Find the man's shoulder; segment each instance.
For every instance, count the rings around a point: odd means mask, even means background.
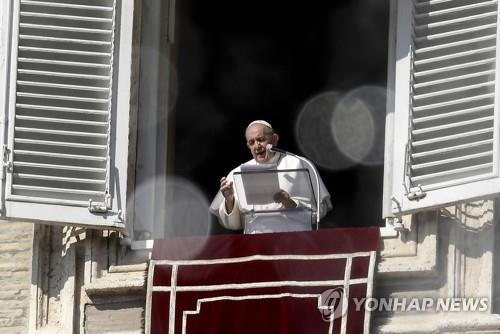
[[[299,159],[293,156],[287,155],[283,155],[280,160],[279,164],[279,168],[299,168],[303,167],[302,161]]]

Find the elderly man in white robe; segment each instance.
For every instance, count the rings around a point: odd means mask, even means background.
[[[234,230],[244,229],[245,234],[276,232],[301,231],[313,229],[311,215],[312,209],[311,202],[304,201],[294,198],[285,190],[279,190],[273,195],[274,204],[260,207],[262,215],[256,215],[247,208],[243,208],[234,187],[234,178],[243,168],[258,165],[266,165],[261,167],[267,167],[274,168],[278,171],[283,170],[307,170],[310,174],[318,175],[320,207],[319,213],[322,218],[332,207],[329,194],[318,173],[312,170],[313,167],[306,164],[296,156],[283,154],[278,152],[274,153],[268,150],[268,144],[277,145],[279,137],[268,122],[261,120],[257,120],[250,123],[246,128],[245,135],[247,146],[252,154],[253,159],[234,169],[226,177],[222,177],[220,181],[220,191],[212,203],[211,211],[217,215],[220,223],[226,228]],[[316,182],[312,182],[313,192],[317,194]]]

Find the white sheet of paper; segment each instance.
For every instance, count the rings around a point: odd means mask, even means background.
[[[241,203],[242,205],[247,206],[260,205],[274,203],[273,197],[280,189],[278,174],[276,172],[276,165],[241,165],[241,178],[237,178],[243,183],[238,185],[245,193],[245,197],[240,195],[240,198],[244,197],[246,198],[246,203]]]

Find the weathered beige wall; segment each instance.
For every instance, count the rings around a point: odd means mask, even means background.
[[[144,326],[144,305],[145,303],[143,299],[139,299],[127,301],[117,301],[120,299],[115,297],[112,301],[104,304],[88,304],[85,308],[85,334],[116,333],[142,333],[142,329]]]
[[[33,233],[33,224],[9,223],[1,221],[0,224],[0,333],[4,334],[17,333],[28,333],[29,303],[31,284],[32,243]]]
[[[401,237],[389,239],[383,239],[376,278],[376,286],[374,292],[376,297],[459,298],[487,298],[490,308],[482,312],[463,311],[457,312],[390,312],[381,311],[372,313],[372,333],[396,334],[453,333],[500,333],[500,316],[497,304],[500,290],[497,278],[500,272],[498,257],[499,252],[498,241],[499,224],[497,215],[499,203],[489,200],[485,200],[469,203],[463,203],[438,210],[416,214],[403,220],[406,229]]]

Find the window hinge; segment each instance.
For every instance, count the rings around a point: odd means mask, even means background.
[[[122,223],[124,222],[124,219],[122,210],[118,210],[117,214],[116,212],[115,222]]]
[[[112,198],[110,194],[106,192],[104,203],[98,203],[94,204],[92,200],[93,199],[89,199],[89,203],[88,208],[89,212],[99,214],[99,213],[104,214],[110,214],[115,216],[114,218],[114,222],[117,223],[122,223],[124,222],[124,218],[123,211],[119,209],[116,213],[111,211],[112,207]]]
[[[387,223],[392,226],[395,232],[401,233],[405,231],[405,227],[402,221],[402,218],[400,217],[388,217],[390,218],[386,218],[386,225]]]
[[[111,211],[111,196],[108,192],[107,194],[106,192],[104,202],[95,204],[93,203],[92,199],[89,199],[89,203],[88,208],[89,212],[94,213],[107,213],[110,209]]]
[[[417,189],[413,191],[408,192],[406,195],[409,200],[418,200],[423,198],[426,197],[426,192],[424,191],[423,190],[421,185],[419,184]]]
[[[401,203],[393,196],[391,196],[391,200],[394,204],[396,206],[392,208],[398,212],[394,213],[397,215],[395,216],[402,215],[402,210]]]
[[[12,172],[13,166],[12,161],[9,160],[9,155],[10,151],[7,146],[6,144],[2,145],[2,165],[6,170],[8,172]]]

